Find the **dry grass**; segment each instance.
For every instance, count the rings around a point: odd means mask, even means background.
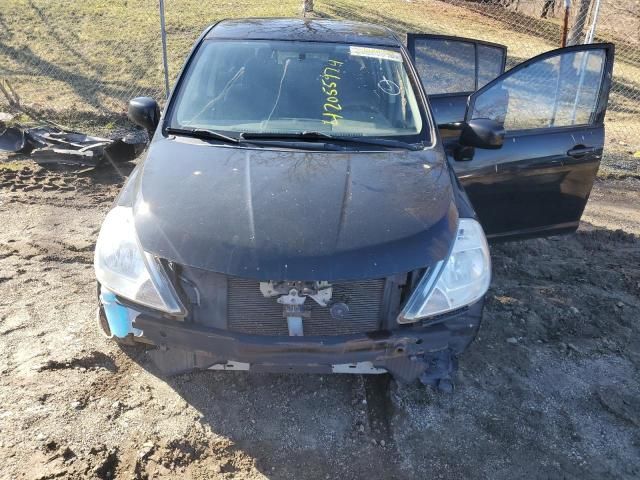
[[[54,2],[39,0],[4,0],[0,17],[0,76],[10,79],[23,99],[59,121],[95,131],[117,127],[123,120],[127,99],[137,95],[163,96],[162,64],[160,50],[159,23],[156,0],[61,0]],[[357,0],[315,0],[316,14],[321,17],[354,19],[387,25],[399,33],[414,31],[454,34],[508,44],[510,65],[557,46],[547,38],[554,38],[558,20],[540,20],[522,16],[522,22],[531,22],[516,32],[513,25],[500,18],[436,0],[376,0],[364,2]],[[222,18],[235,17],[297,16],[300,11],[300,0],[262,1],[225,1],[167,0],[166,5],[170,75],[174,80],[195,39],[206,26]],[[639,129],[640,107],[637,99],[615,94],[610,98],[613,112],[609,117],[610,142],[622,143],[622,147],[640,148],[636,133]],[[639,92],[640,66],[619,57],[615,67],[616,80]]]

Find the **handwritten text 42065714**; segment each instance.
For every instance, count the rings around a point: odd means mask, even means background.
[[[323,107],[323,123],[335,126],[338,124],[339,120],[343,118],[338,112],[342,112],[342,107],[339,100],[338,85],[340,78],[342,62],[335,60],[329,60],[327,66],[323,69],[321,77],[322,87],[322,91],[327,97]]]

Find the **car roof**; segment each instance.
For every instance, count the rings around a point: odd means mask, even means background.
[[[283,40],[348,43],[365,45],[400,46],[401,42],[392,30],[386,27],[362,22],[320,19],[292,18],[248,18],[244,19],[228,19],[215,24],[206,35],[206,39],[238,39]]]

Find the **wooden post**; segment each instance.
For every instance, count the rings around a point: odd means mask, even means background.
[[[561,37],[561,47],[566,47],[567,42],[568,24],[570,8],[571,0],[565,0],[564,3],[565,10],[564,14],[562,30]]]

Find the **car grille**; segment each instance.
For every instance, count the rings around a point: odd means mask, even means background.
[[[310,311],[310,316],[303,319],[303,335],[342,335],[369,332],[379,329],[385,286],[385,279],[333,284],[332,302],[345,302],[349,308],[349,313],[344,319],[334,319],[330,314],[328,307],[320,307],[311,297],[306,300],[305,305]],[[283,306],[277,303],[277,297],[267,298],[262,295],[257,281],[234,277],[228,277],[227,302],[227,318],[229,330],[241,333],[263,335],[289,335],[286,317],[283,316]]]

